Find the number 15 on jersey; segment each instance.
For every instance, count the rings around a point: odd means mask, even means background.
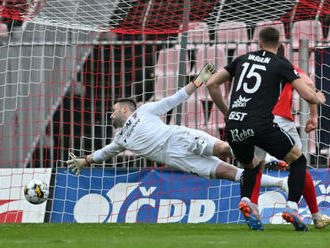
[[[251,64],[247,62],[246,62],[242,64],[243,68],[236,89],[236,91],[240,90],[243,85],[243,91],[249,94],[252,94],[256,92],[259,88],[261,84],[262,78],[262,77],[258,71],[263,70],[261,71],[266,71],[266,67],[263,65],[255,64]],[[254,79],[255,82],[252,88],[249,88],[247,82],[242,82],[246,79]]]

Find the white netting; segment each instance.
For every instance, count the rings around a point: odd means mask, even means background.
[[[2,124],[2,164],[9,166],[22,166],[44,160],[45,156],[50,160],[40,166],[54,166],[55,160],[66,160],[68,148],[87,153],[99,148],[111,140],[113,132],[104,115],[111,110],[113,100],[118,97],[132,97],[140,102],[159,99],[173,93],[186,82],[193,78],[206,62],[210,62],[221,68],[235,57],[248,51],[257,49],[258,32],[266,25],[273,25],[280,30],[281,38],[285,45],[287,57],[296,65],[301,66],[314,78],[314,47],[328,45],[326,16],[330,5],[326,2],[310,1],[276,1],[197,1],[66,1],[52,0],[44,1],[20,1],[5,1],[3,5],[0,38],[3,44],[0,48],[1,57],[0,120]],[[165,118],[169,124],[179,123],[205,130],[214,135],[223,135],[224,120],[222,116],[210,102],[206,89],[197,93],[183,107],[183,111],[190,113],[178,120],[176,109]],[[310,147],[305,151],[312,154],[317,153],[318,146],[313,133],[312,138],[303,137],[310,140]],[[299,102],[295,100],[296,119],[298,126],[302,126],[300,109]],[[298,43],[303,39],[309,41],[304,55],[300,56],[304,47]],[[78,113],[68,116],[68,108],[78,109]],[[188,31],[187,44],[183,43],[183,31]],[[51,151],[49,155],[43,155],[46,147]],[[76,126],[75,122],[82,122],[82,127]],[[225,95],[229,94],[229,89],[226,85]],[[117,32],[96,32],[110,30]],[[182,53],[184,45],[188,50]],[[110,136],[105,142],[104,135]],[[149,35],[140,36],[141,32]],[[35,159],[36,151],[40,154]]]
[[[316,0],[306,1],[266,1],[224,0],[216,1],[186,0],[125,0],[54,0],[22,1],[3,1],[0,33],[0,167],[10,167],[3,171],[1,180],[7,180],[0,191],[0,201],[20,197],[20,189],[25,182],[24,176],[37,177],[44,174],[51,185],[55,187],[50,196],[54,201],[44,205],[39,209],[28,207],[29,221],[45,216],[45,221],[62,222],[80,221],[85,222],[134,222],[138,221],[155,222],[191,222],[206,221],[232,223],[240,222],[237,207],[239,196],[239,185],[229,182],[203,180],[192,175],[164,169],[154,171],[151,167],[161,166],[127,151],[99,165],[100,169],[90,168],[78,179],[65,168],[70,150],[78,156],[84,156],[110,143],[116,132],[109,118],[115,98],[128,97],[138,100],[138,105],[157,100],[172,94],[195,76],[205,63],[210,62],[221,68],[241,54],[258,49],[258,32],[266,25],[273,25],[279,29],[287,57],[296,65],[300,66],[323,86],[327,84],[329,63],[322,64],[322,73],[315,73],[315,46],[326,47],[329,43],[328,26],[329,2]],[[205,131],[223,139],[224,117],[212,102],[206,88],[202,88],[178,109],[171,111],[163,120],[170,124],[179,124]],[[307,148],[304,152],[309,159],[309,165],[319,168],[329,166],[329,144],[315,132],[308,136],[302,136]],[[285,195],[279,192],[262,195],[261,205],[265,219],[281,223],[278,211],[285,201]],[[20,211],[11,212],[17,205],[8,203],[2,206],[2,221],[20,222],[22,216]],[[318,196],[326,203],[328,179],[327,171],[313,174],[319,185]],[[303,117],[308,114],[300,105],[300,99],[295,95],[294,114],[297,126],[303,133]],[[59,170],[30,170],[24,167],[55,167]],[[227,101],[230,89],[226,83],[222,88]],[[327,126],[320,126],[323,135],[330,135]],[[330,120],[325,112],[320,112],[325,121]],[[320,54],[327,55],[328,50],[321,50]],[[329,89],[324,87],[323,91],[329,95]],[[275,172],[276,177],[286,175]],[[324,212],[328,211],[328,205],[324,205]],[[13,168],[23,167],[20,171]]]
[[[202,1],[198,0],[186,1],[179,0],[161,1],[137,1],[129,0],[125,1],[101,0],[36,0],[26,1],[22,0],[15,4],[15,1],[6,1],[12,4],[4,5],[4,12],[3,16],[9,16],[14,14],[15,19],[23,19],[28,20],[34,23],[96,31],[112,30],[115,29],[124,32],[147,32],[152,33],[159,32],[163,33],[174,31],[178,28],[179,24],[188,19],[193,20],[203,20],[215,27],[220,21],[240,21],[244,22],[248,25],[252,25],[259,21],[279,19],[277,18],[284,16],[291,10],[296,2],[295,0],[282,0],[274,2],[265,0],[253,1],[230,0],[214,1]],[[185,16],[185,10],[190,17]]]

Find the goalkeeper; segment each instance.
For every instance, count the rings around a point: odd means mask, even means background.
[[[231,149],[227,142],[218,139],[202,131],[189,128],[183,126],[167,125],[161,120],[160,116],[166,113],[173,108],[188,99],[191,94],[214,74],[216,70],[213,65],[207,64],[201,71],[194,82],[188,84],[173,95],[156,102],[147,103],[136,109],[136,103],[130,99],[123,99],[119,100],[114,104],[111,118],[113,122],[113,127],[122,129],[115,136],[112,142],[108,145],[83,158],[79,158],[70,152],[71,159],[67,161],[68,167],[79,176],[80,170],[88,166],[92,163],[99,163],[112,157],[125,150],[129,150],[148,159],[161,163],[186,172],[209,178],[227,179],[233,181],[239,181],[243,170],[227,163],[219,159],[219,157],[232,157]],[[285,178],[277,178],[264,175],[261,182],[262,187],[263,180],[267,180],[267,187],[280,187],[286,191],[287,184]]]

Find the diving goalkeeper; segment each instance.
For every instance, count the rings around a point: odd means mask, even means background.
[[[160,116],[167,113],[170,110],[183,102],[214,74],[216,70],[213,65],[207,64],[200,72],[195,81],[188,84],[173,95],[156,102],[147,103],[136,109],[136,105],[134,101],[130,99],[120,99],[114,105],[111,117],[114,128],[122,128],[115,136],[112,142],[108,145],[83,158],[79,158],[70,152],[71,159],[67,161],[68,167],[78,175],[82,169],[93,163],[99,163],[112,157],[125,150],[129,150],[148,159],[165,164],[176,169],[203,177],[209,178],[226,179],[233,181],[239,181],[243,170],[238,168],[219,159],[221,157],[232,157],[231,149],[227,142],[218,139],[202,131],[181,126],[173,125],[167,125],[161,120]],[[261,182],[262,187],[263,180],[267,180],[267,187],[280,187],[287,192],[287,188],[286,180],[264,175]]]

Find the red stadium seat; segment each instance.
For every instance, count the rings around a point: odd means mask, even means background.
[[[206,63],[210,63],[215,65],[217,69],[224,67],[226,64],[226,58],[225,49],[223,45],[216,45],[212,46],[208,46],[202,47],[197,50],[196,57],[196,70],[199,71]]]
[[[300,52],[299,51],[297,52],[294,51],[293,54],[293,60],[291,62],[296,66],[300,67],[301,63],[309,62],[308,63],[309,69],[309,73],[310,75],[314,75],[315,69],[315,63],[314,52],[312,51],[310,51],[310,56],[308,61],[307,62],[307,58],[300,59],[302,58],[298,57],[300,56]]]
[[[179,62],[180,50],[176,48],[171,48],[167,49],[162,49],[159,53],[159,54],[156,66],[155,73],[157,75],[164,75],[170,73],[178,73],[179,66]]]
[[[217,42],[220,42],[221,44],[225,44],[227,49],[237,49],[238,44],[242,43],[243,42],[248,42],[248,33],[246,24],[243,22],[223,22],[218,25],[216,35]]]
[[[171,95],[175,93],[177,89],[177,75],[156,75],[155,91],[154,100],[159,100],[163,98]]]
[[[192,95],[186,102],[182,103],[181,125],[183,125],[191,128],[202,129],[205,127],[205,120],[203,108],[201,101],[197,100],[197,102]],[[172,125],[176,124],[176,111],[173,111],[170,122]]]
[[[256,25],[253,36],[252,40],[254,41],[258,41],[259,37],[260,30],[265,27],[268,26],[274,27],[275,28],[279,31],[280,35],[280,40],[282,41],[286,41],[286,37],[284,24],[280,21],[264,21],[262,22],[258,22]]]
[[[322,27],[320,22],[315,20],[306,20],[304,21],[299,21],[294,23],[292,29],[291,33],[292,37],[292,45],[294,49],[300,48],[299,47],[299,41],[302,40],[309,40],[309,48],[313,48],[317,45],[317,41],[322,43],[323,39],[323,34]]]
[[[224,129],[225,125],[224,115],[222,113],[217,107],[214,103],[209,114],[210,117],[209,118],[207,124],[207,129],[208,133],[216,137],[220,137],[218,136],[223,134],[218,132],[220,131],[218,130]]]
[[[203,22],[191,22],[188,24],[187,31],[188,36],[187,38],[188,44],[187,48],[190,49],[196,45],[190,43],[208,43],[210,39],[209,38],[209,31],[207,23]],[[182,35],[180,32],[179,37],[179,42],[181,39]]]
[[[271,26],[277,29],[279,29],[278,30],[280,34],[280,39],[282,42],[286,42],[286,38],[284,24],[280,21],[264,21],[262,22],[258,22],[256,25],[253,36],[251,46],[250,44],[249,50],[251,51],[255,51],[259,49],[258,43],[260,30],[265,27],[267,26]]]
[[[195,66],[191,72],[190,75],[197,75],[200,70],[202,69],[205,64],[210,63],[215,65],[218,70],[226,65],[226,59],[225,50],[223,45],[205,46],[201,45],[203,46],[198,46],[197,45]],[[203,88],[196,91],[197,99],[198,99],[202,100],[209,99],[209,96],[207,90]]]
[[[191,75],[192,75],[196,74],[198,70],[195,65],[196,63],[195,58],[196,60],[196,54],[197,50],[203,49],[209,42],[209,32],[207,23],[203,22],[191,22],[188,24],[187,31],[187,43],[188,41],[187,48],[187,72]],[[180,33],[179,36],[179,41],[181,41],[182,33]],[[177,46],[180,47],[180,45]]]
[[[242,55],[247,53],[248,51],[249,53],[248,45],[246,44],[240,44],[236,50],[234,54],[234,58]]]

